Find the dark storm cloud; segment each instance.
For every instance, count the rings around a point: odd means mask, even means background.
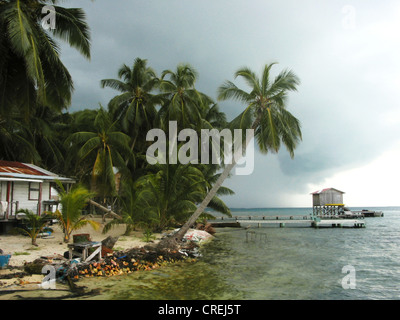
[[[289,109],[302,123],[303,141],[296,150],[293,160],[284,149],[279,155],[256,155],[254,175],[234,177],[226,183],[236,191],[236,197],[226,197],[227,203],[237,206],[261,206],[288,205],[288,191],[303,192],[308,201],[307,185],[322,183],[327,176],[368,163],[387,150],[397,141],[400,132],[396,121],[389,123],[390,116],[397,107],[398,96],[395,75],[398,68],[399,40],[391,23],[396,20],[396,2],[388,1],[383,4],[372,1],[320,1],[314,0],[290,1],[185,1],[181,0],[159,1],[121,1],[97,0],[93,2],[73,0],[65,2],[65,6],[85,8],[92,33],[92,60],[88,62],[72,49],[62,46],[62,58],[73,77],[76,88],[71,109],[97,108],[99,102],[105,106],[117,92],[100,88],[100,79],[116,78],[118,69],[123,63],[131,65],[136,57],[148,59],[148,63],[160,74],[165,69],[174,69],[179,62],[188,62],[199,71],[198,89],[215,98],[217,89],[225,80],[233,80],[233,74],[239,67],[247,66],[259,73],[265,63],[277,61],[276,73],[285,68],[291,68],[301,79],[300,91],[290,94]],[[222,108],[230,120],[242,111],[243,106],[236,102],[220,102]],[[351,25],[348,18],[355,19]]]

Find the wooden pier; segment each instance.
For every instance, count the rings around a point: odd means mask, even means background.
[[[360,211],[352,211],[343,204],[343,196],[344,192],[333,188],[326,188],[321,190],[311,193],[313,202],[312,213],[304,215],[278,216],[280,215],[256,216],[237,216],[229,218],[223,217],[209,222],[214,227],[246,227],[254,225],[259,227],[266,226],[276,226],[283,227],[287,226],[323,228],[364,228],[366,225],[364,218],[371,217],[383,217],[383,212],[379,211],[364,210]]]
[[[240,216],[229,218],[223,218],[211,221],[212,227],[242,227],[254,225],[258,227],[273,225],[278,226],[282,228],[288,226],[323,228],[361,228],[365,227],[365,222],[363,218],[354,219],[354,217],[330,216],[323,217],[301,216],[293,215],[295,216]]]

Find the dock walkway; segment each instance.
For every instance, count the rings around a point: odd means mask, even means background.
[[[241,227],[251,225],[256,225],[260,227],[267,225],[279,225],[279,227],[284,227],[290,225],[300,227],[329,228],[361,228],[365,227],[365,222],[363,218],[354,218],[354,216],[349,217],[333,216],[320,217],[304,216],[236,216],[238,217],[216,219],[210,223],[215,227]]]

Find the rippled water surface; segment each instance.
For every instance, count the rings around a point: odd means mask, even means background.
[[[194,263],[184,263],[148,272],[139,272],[125,276],[109,278],[90,279],[79,282],[89,287],[102,288],[102,294],[91,299],[272,299],[400,299],[400,208],[374,208],[385,212],[385,216],[381,218],[366,218],[367,227],[362,229],[334,228],[320,229],[287,227],[252,228],[259,235],[254,239],[246,238],[246,229],[217,229],[216,239],[202,249],[203,257]],[[265,215],[270,214],[300,214],[309,213],[307,209],[258,209],[254,210],[239,210],[233,214]],[[353,267],[355,272],[355,289],[343,289],[342,279],[350,274],[341,272],[344,266]]]

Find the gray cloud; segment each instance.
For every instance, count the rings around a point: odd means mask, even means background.
[[[104,105],[117,93],[109,89],[100,89],[100,79],[114,77],[122,63],[131,64],[136,57],[146,58],[158,73],[165,69],[174,69],[179,62],[189,62],[199,71],[198,89],[215,98],[217,89],[226,79],[233,80],[233,74],[240,67],[245,65],[259,72],[265,63],[277,61],[276,72],[284,68],[292,68],[302,81],[299,91],[290,95],[289,110],[301,120],[303,131],[303,141],[296,151],[295,159],[291,159],[284,150],[278,155],[256,155],[254,175],[233,177],[226,183],[236,191],[236,196],[225,198],[227,203],[236,206],[290,206],[290,193],[304,193],[308,201],[307,184],[319,184],[327,176],[369,163],[396,143],[400,132],[398,122],[392,121],[398,107],[399,95],[397,91],[400,49],[399,37],[395,32],[399,15],[396,1],[387,1],[383,4],[364,0],[325,2],[315,0],[293,1],[226,1],[185,1],[181,0],[159,1],[118,1],[97,0],[93,2],[72,0],[63,5],[74,7],[84,7],[92,30],[92,60],[88,62],[72,49],[62,45],[62,58],[72,75],[76,88],[71,109],[96,108],[100,102]],[[220,102],[222,108],[231,120],[244,107],[235,102]],[[344,7],[350,4],[354,10],[354,28],[347,28]]]

